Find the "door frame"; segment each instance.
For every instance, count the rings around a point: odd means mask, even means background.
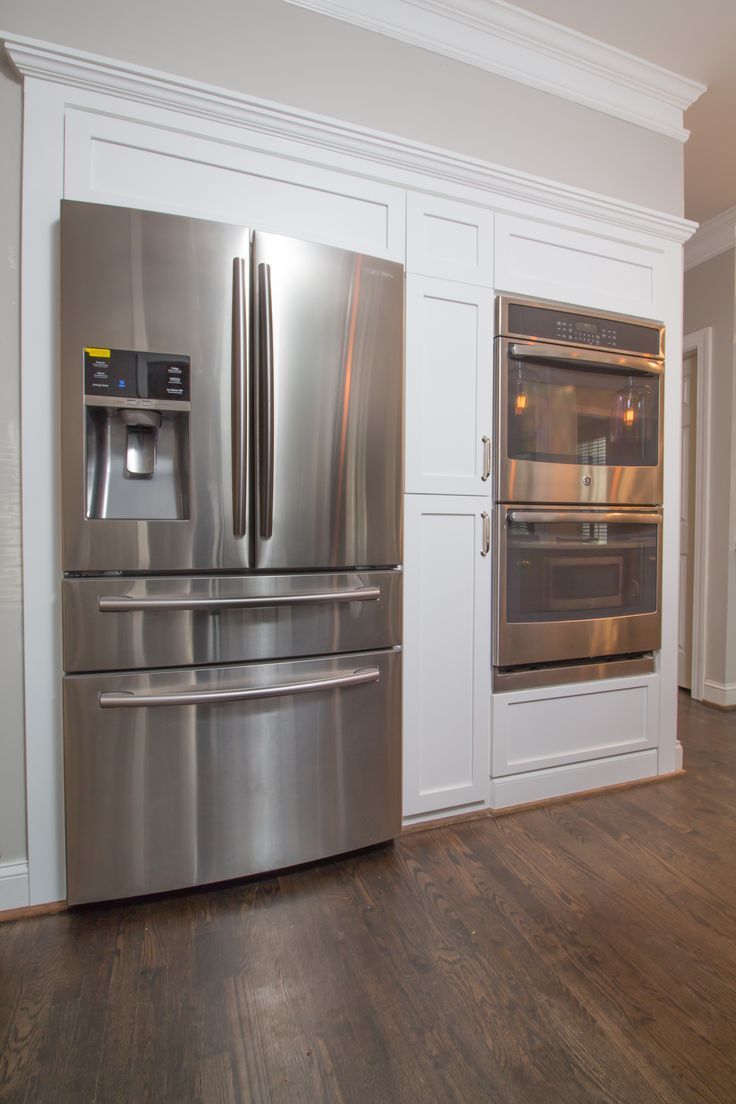
[[[708,620],[708,591],[707,566],[709,559],[710,527],[710,507],[708,491],[710,484],[710,451],[708,433],[711,415],[710,407],[712,386],[712,326],[683,335],[683,357],[693,351],[696,355],[696,400],[695,505],[693,547],[693,590],[691,695],[694,700],[703,700],[705,693],[705,654]]]

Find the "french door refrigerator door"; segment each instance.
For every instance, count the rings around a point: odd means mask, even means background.
[[[401,525],[403,386],[403,271],[400,265],[375,258],[277,236],[255,233],[253,239],[254,328],[257,336],[254,370],[256,419],[255,560],[258,569],[290,569],[393,565],[401,562]]]
[[[68,899],[71,904],[137,895],[224,880],[310,861],[387,840],[400,832],[401,756],[400,726],[401,654],[396,649],[283,662],[130,673],[67,676],[64,681]]]
[[[249,231],[244,228],[178,216],[62,200],[61,229],[61,420],[63,499],[62,567],[65,572],[239,569],[252,567],[248,479],[250,438]]]

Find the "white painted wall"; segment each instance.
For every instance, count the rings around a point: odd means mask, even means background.
[[[683,151],[679,142],[492,74],[274,0],[219,0],[209,5],[189,0],[129,0],[125,5],[104,0],[1,0],[1,31],[57,42],[315,111],[678,215],[683,210]],[[21,90],[3,62],[0,66],[0,116],[4,151],[0,163],[0,241],[2,248],[0,307],[2,366],[0,373],[0,517],[4,526],[0,551],[0,672],[4,720],[0,732],[0,863],[25,855],[22,692],[20,662],[18,416],[18,251]]]
[[[733,462],[728,460],[736,446],[733,407],[736,402],[734,335],[736,323],[736,250],[730,249],[686,271],[684,281],[684,329],[686,334],[711,326],[713,335],[712,352],[713,363],[711,417],[708,444],[711,450],[709,501],[710,530],[709,537],[709,561],[706,565],[709,598],[707,614],[708,634],[705,649],[705,680],[724,686],[736,686],[736,552],[734,548],[736,509],[732,500],[736,492]]]

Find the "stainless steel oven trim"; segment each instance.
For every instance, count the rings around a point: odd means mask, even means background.
[[[659,358],[663,359],[665,355],[665,327],[658,320],[608,311],[604,312],[585,306],[544,299],[522,297],[516,295],[498,294],[495,303],[495,335],[527,340],[534,335],[516,333],[510,330],[508,319],[508,309],[510,304],[521,303],[526,306],[558,310],[562,312],[584,314],[605,321],[619,321],[642,325],[659,330]],[[641,355],[632,350],[622,348],[620,352],[624,354]],[[571,345],[566,340],[560,345]],[[587,350],[589,346],[579,346]]]
[[[661,511],[616,510],[616,522],[657,524],[657,559],[658,563],[656,608],[653,612],[558,622],[526,622],[522,624],[507,624],[506,590],[503,584],[507,573],[507,544],[505,530],[512,514],[517,516],[523,512],[501,503],[494,510],[494,533],[496,550],[494,575],[493,666],[503,668],[526,665],[653,651],[661,647],[662,575],[662,538]],[[612,513],[604,509],[580,511],[573,509],[568,512],[562,510],[553,512],[553,520],[597,521],[602,522]],[[550,511],[524,508],[523,515],[526,520],[549,520]],[[533,648],[527,643],[531,637]]]
[[[495,436],[497,448],[494,483],[495,499],[501,502],[567,504],[601,504],[641,506],[651,506],[661,504],[663,493],[663,454],[664,376],[659,374],[659,436],[657,465],[652,467],[592,465],[509,459],[506,424],[508,397],[508,364],[511,339],[504,337],[495,340],[494,368],[495,378]],[[650,362],[646,358],[641,358],[642,364]]]

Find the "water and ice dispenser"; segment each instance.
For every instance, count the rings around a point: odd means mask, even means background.
[[[190,360],[187,356],[129,350],[86,348],[85,353],[86,477],[86,517],[95,519],[187,519],[189,515]]]

